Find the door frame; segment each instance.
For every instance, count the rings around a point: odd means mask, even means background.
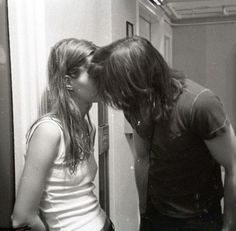
[[[15,196],[15,190],[14,183],[15,185],[14,158],[13,119],[12,100],[11,75],[10,49],[9,42],[8,17],[8,6],[7,0],[0,0],[0,17],[1,21],[0,26],[1,30],[0,43],[0,76],[1,74],[0,83],[0,124],[1,131],[0,136],[0,151],[1,155],[0,168],[0,179],[1,177],[0,186],[1,190],[0,191],[0,217],[1,215],[0,224],[0,230],[10,230],[11,224],[11,217]]]

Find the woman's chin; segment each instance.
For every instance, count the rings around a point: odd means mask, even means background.
[[[101,98],[97,96],[96,96],[92,99],[92,103],[98,103],[102,102]]]

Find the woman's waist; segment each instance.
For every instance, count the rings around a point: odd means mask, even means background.
[[[54,212],[54,210],[63,212],[64,211],[74,209],[79,211],[87,208],[91,208],[96,207],[99,202],[98,202],[97,198],[94,193],[92,191],[85,193],[81,194],[78,192],[72,192],[74,193],[68,192],[54,193],[44,192],[41,199],[41,205],[44,210],[50,211]]]
[[[47,210],[42,209],[42,213],[48,225],[52,231],[56,230],[75,231],[85,231],[89,230],[100,231],[104,225],[105,223],[106,216],[104,211],[100,208],[99,204],[94,208],[89,210],[84,208],[83,211],[75,209],[70,209],[66,211],[64,210],[65,211],[60,210],[60,212],[53,212],[53,213]]]
[[[69,198],[76,198],[76,199],[84,196],[88,196],[92,197],[94,196],[94,192],[95,186],[93,182],[88,179],[84,179],[80,181],[76,179],[72,180],[68,180],[59,178],[49,178],[51,179],[47,179],[43,193],[43,198],[49,197],[50,198],[55,198],[59,200],[61,200]]]

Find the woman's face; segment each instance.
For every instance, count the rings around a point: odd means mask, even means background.
[[[95,102],[97,102],[98,95],[98,91],[95,82],[89,75],[86,68],[82,69],[78,77],[78,78],[71,79],[71,83],[76,97],[77,97],[79,101],[90,104],[90,103]]]

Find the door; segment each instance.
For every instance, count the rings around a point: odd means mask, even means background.
[[[139,30],[140,36],[145,38],[150,41],[151,41],[151,22],[146,19],[145,17],[141,16],[139,16]]]
[[[139,34],[140,36],[145,38],[150,41],[155,48],[161,53],[163,57],[169,65],[170,66],[172,66],[172,29],[169,23],[168,19],[159,8],[154,7],[148,2],[144,2],[140,0],[139,9],[139,16],[138,20],[139,30]]]

